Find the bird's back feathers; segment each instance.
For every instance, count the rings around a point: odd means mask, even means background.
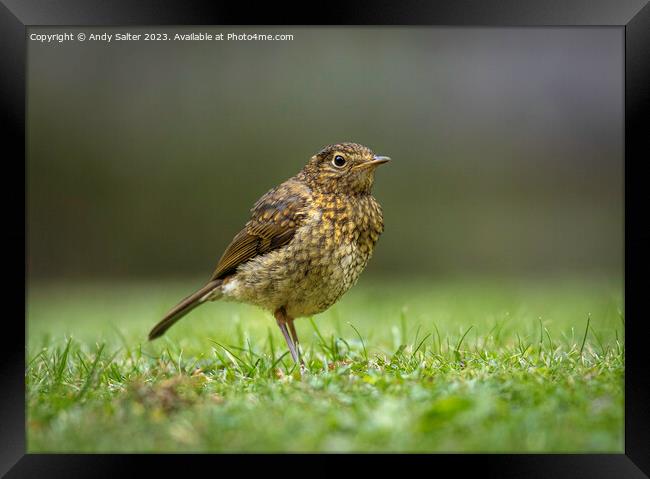
[[[238,266],[255,257],[269,252],[287,244],[292,238],[305,217],[306,204],[310,194],[309,188],[302,183],[292,178],[269,191],[259,199],[251,210],[251,217],[245,226],[234,238],[223,254],[211,278],[212,280],[223,278],[235,272]]]

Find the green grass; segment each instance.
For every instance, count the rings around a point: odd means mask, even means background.
[[[64,284],[60,285],[30,284],[28,291],[27,405],[28,452],[290,451],[623,452],[624,319],[621,282],[590,280],[504,281],[378,281],[365,278],[328,312],[296,322],[309,370],[301,377],[271,316],[251,306],[213,302],[194,311],[160,340],[149,344],[145,339],[150,328],[173,304],[201,282]]]

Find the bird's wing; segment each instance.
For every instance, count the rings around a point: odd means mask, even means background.
[[[271,190],[259,199],[251,210],[251,218],[246,225],[234,238],[223,254],[210,280],[222,278],[235,272],[239,265],[257,256],[265,254],[286,244],[292,239],[297,229],[302,223],[306,215],[306,203],[311,191],[303,184],[294,180],[288,181]]]

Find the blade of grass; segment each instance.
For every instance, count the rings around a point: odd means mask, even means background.
[[[463,341],[469,332],[473,327],[473,325],[467,329],[460,339],[455,349],[455,351],[459,352],[461,346]]]
[[[365,361],[368,362],[368,357],[367,352],[364,341],[361,335],[357,329],[352,323],[348,322],[348,325],[355,331],[361,342],[363,350]]]
[[[587,336],[589,330],[590,320],[590,315],[588,315],[586,329],[585,327],[585,332],[583,336],[582,343],[579,352],[580,357],[582,358],[584,348]]]
[[[66,346],[60,358],[59,359],[59,363],[56,369],[55,383],[56,385],[60,384],[62,377],[64,371],[67,364],[68,357],[72,340],[71,336],[67,342]]]
[[[437,338],[438,354],[441,354],[441,338],[440,333],[438,329],[437,325],[435,322],[433,323]]]
[[[95,371],[98,363],[102,355],[105,345],[106,344],[102,343],[97,353],[90,369],[90,371],[76,399],[81,399],[83,397],[90,386],[93,380]]]
[[[418,351],[431,334],[432,333],[429,333],[422,339],[416,348],[411,355],[411,358],[415,357],[414,356]]]
[[[275,363],[275,351],[271,328],[268,328],[268,338],[269,346],[271,353],[271,359],[272,363]]]
[[[289,354],[289,351],[286,351],[273,362],[269,369],[272,372],[278,363],[288,354]]]

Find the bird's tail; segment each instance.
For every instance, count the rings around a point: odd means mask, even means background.
[[[165,316],[149,333],[148,339],[152,340],[161,336],[174,324],[180,319],[208,299],[209,293],[221,286],[223,281],[220,278],[209,282],[203,287],[185,298],[169,311]]]

